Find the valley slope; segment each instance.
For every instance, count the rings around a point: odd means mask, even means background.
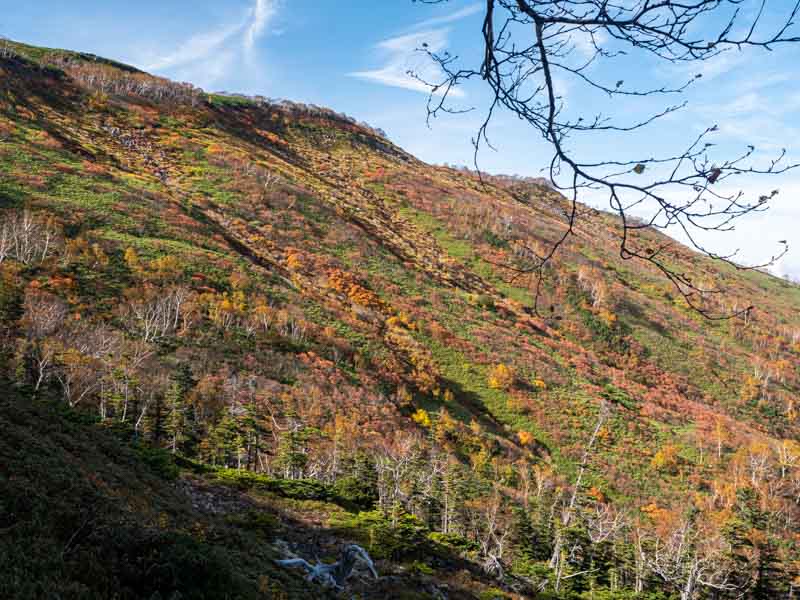
[[[201,92],[95,56],[6,42],[0,51],[0,364],[7,391],[4,412],[24,404],[19,422],[1,421],[28,440],[38,418],[50,445],[5,447],[0,482],[16,516],[0,528],[46,529],[46,497],[33,509],[21,500],[46,479],[14,472],[46,451],[70,477],[86,477],[66,514],[75,523],[22,553],[55,552],[50,561],[31,561],[28,578],[55,573],[74,584],[74,597],[107,594],[86,577],[73,549],[82,547],[106,586],[126,585],[124,596],[214,597],[215,580],[205,593],[178,577],[162,577],[158,589],[137,588],[121,575],[127,564],[195,565],[195,554],[261,551],[233,567],[238,598],[327,593],[297,572],[274,566],[276,556],[334,559],[345,540],[362,544],[378,563],[378,583],[351,583],[365,597],[514,597],[647,598],[681,597],[698,561],[704,571],[684,598],[701,597],[714,585],[720,594],[783,598],[798,581],[800,543],[800,288],[760,271],[741,271],[698,255],[654,231],[645,231],[638,243],[661,248],[674,268],[724,290],[703,300],[722,313],[755,307],[742,317],[711,322],[692,310],[664,277],[647,265],[621,259],[615,242],[621,226],[615,216],[583,206],[579,226],[548,268],[538,314],[531,307],[531,280],[514,275],[564,232],[565,198],[537,182],[488,177],[422,163],[367,126],[321,107]],[[85,505],[93,495],[129,503],[131,545],[157,544],[160,553],[125,554],[103,569],[100,536],[84,535]],[[84,416],[87,439],[107,440],[119,477],[97,470],[93,447],[54,434],[65,417],[52,403]],[[198,508],[197,495],[207,494],[211,508]],[[155,479],[137,474],[156,463]]]

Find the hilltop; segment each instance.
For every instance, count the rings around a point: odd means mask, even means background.
[[[538,314],[531,308],[532,282],[516,272],[563,233],[567,201],[543,182],[477,174],[423,163],[392,143],[383,133],[325,108],[226,94],[210,94],[92,55],[5,42],[0,51],[0,374],[3,380],[0,519],[0,551],[13,574],[0,588],[6,597],[115,597],[292,597],[334,594],[274,560],[294,556],[331,562],[348,542],[361,544],[375,561],[380,579],[358,570],[346,592],[372,598],[699,598],[715,585],[721,597],[776,598],[798,584],[800,547],[800,288],[761,271],[744,271],[700,256],[654,230],[642,234],[678,270],[724,290],[702,301],[725,313],[755,307],[733,319],[711,321],[696,313],[652,266],[619,258],[616,217],[584,206],[579,225],[549,267]]]

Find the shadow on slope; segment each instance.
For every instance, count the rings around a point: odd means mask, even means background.
[[[2,598],[124,598],[322,598],[339,596],[302,580],[304,572],[282,569],[273,562],[283,556],[276,547],[278,538],[287,540],[293,550],[311,561],[318,552],[326,560],[337,552],[345,536],[358,540],[358,532],[328,528],[325,518],[312,522],[298,517],[291,500],[280,499],[272,493],[247,495],[244,486],[225,485],[205,467],[177,461],[194,472],[180,472],[170,453],[127,442],[129,432],[104,427],[89,417],[47,400],[38,400],[0,381],[0,562],[3,566],[0,589]],[[435,598],[436,581],[384,560],[379,563],[387,573],[380,580],[366,584],[353,583],[353,589],[366,598]],[[459,573],[464,580],[485,579],[475,564],[443,554],[436,559],[445,572]],[[466,582],[463,588],[450,582],[447,595],[452,598],[476,598]]]

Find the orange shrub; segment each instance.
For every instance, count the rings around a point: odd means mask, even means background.
[[[519,442],[522,446],[527,446],[531,444],[535,439],[533,434],[527,431],[518,431],[517,435]]]

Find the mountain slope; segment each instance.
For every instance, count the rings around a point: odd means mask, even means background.
[[[210,95],[93,56],[6,43],[0,64],[0,201],[9,245],[1,263],[3,285],[0,303],[7,374],[29,394],[52,397],[158,447],[206,464],[340,487],[349,499],[347,518],[321,506],[318,513],[395,569],[412,563],[438,582],[451,575],[427,555],[428,546],[382,553],[368,509],[377,509],[384,534],[406,518],[486,570],[505,594],[539,587],[561,595],[641,588],[681,590],[689,555],[705,557],[732,592],[755,594],[769,577],[782,593],[796,574],[800,485],[797,408],[800,386],[800,288],[760,272],[740,272],[702,258],[651,230],[638,243],[662,247],[675,267],[726,290],[704,301],[723,310],[755,306],[745,317],[712,323],[691,311],[656,271],[619,258],[613,239],[619,223],[610,215],[586,208],[582,222],[551,268],[544,291],[547,320],[532,313],[529,284],[503,265],[522,266],[563,231],[564,199],[542,185],[487,178],[427,165],[394,146],[381,133],[325,109],[239,97]],[[677,532],[690,530],[695,537],[669,570],[659,563]]]

